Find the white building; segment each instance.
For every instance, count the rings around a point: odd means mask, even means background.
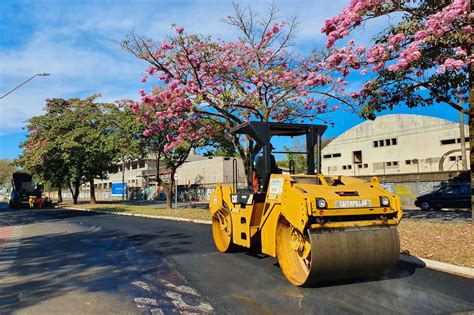
[[[444,161],[441,166],[444,171],[454,171],[463,169],[461,158],[460,129],[459,123],[433,117],[407,114],[391,114],[378,117],[373,121],[366,121],[348,130],[329,143],[322,151],[322,167],[323,173],[354,176],[361,175],[372,175],[425,172],[435,172],[440,171],[440,161],[444,155]],[[468,126],[465,126],[466,148],[469,149]],[[467,152],[467,167],[469,167],[469,150]],[[450,152],[457,149],[458,151]]]
[[[240,188],[245,185],[245,173],[243,164],[241,158],[231,158],[219,157],[209,158],[196,154],[193,150],[188,157],[185,163],[176,170],[177,182],[179,191],[185,191],[191,188],[195,190],[196,198],[206,200],[215,187],[216,183],[220,183],[230,185],[236,180]],[[96,193],[99,199],[107,199],[112,198],[111,193],[112,183],[121,183],[123,177],[128,189],[130,198],[136,198],[140,199],[144,198],[145,190],[147,195],[154,194],[158,196],[161,190],[156,181],[157,166],[156,159],[151,155],[142,159],[125,162],[124,172],[122,172],[122,165],[117,165],[116,171],[109,173],[107,179],[101,180],[95,180]],[[169,181],[171,176],[163,164],[159,166],[160,176],[164,181]],[[83,185],[83,189],[86,193],[90,184],[86,183]],[[234,177],[234,159],[237,167],[236,177]]]
[[[245,172],[242,160],[238,158],[215,157],[210,159],[204,159],[196,161],[190,161],[185,163],[177,169],[178,185],[182,185],[186,186],[193,185],[203,186],[211,188],[215,188],[216,183],[231,185],[235,179],[239,185],[243,185],[245,182]],[[234,159],[236,162],[236,175],[234,178]]]

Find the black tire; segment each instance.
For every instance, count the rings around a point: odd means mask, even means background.
[[[426,211],[428,211],[432,209],[432,208],[431,204],[427,201],[422,201],[420,204],[420,206],[421,210]]]

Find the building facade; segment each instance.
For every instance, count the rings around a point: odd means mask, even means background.
[[[466,138],[466,151],[467,159],[464,164],[461,158],[460,124],[434,117],[406,114],[391,114],[378,117],[373,121],[366,121],[348,130],[330,142],[322,151],[322,173],[351,176],[414,173],[463,170],[465,163],[469,169],[469,136],[468,126],[464,126]]]
[[[218,157],[208,158],[195,153],[191,152],[185,163],[178,168],[176,173],[178,189],[178,198],[181,200],[189,200],[188,192],[192,190],[192,200],[206,200],[214,189],[217,183],[232,185],[235,179],[240,187],[245,185],[245,173],[243,164],[241,159],[237,158],[232,158]],[[95,180],[95,186],[96,194],[98,199],[121,199],[122,195],[112,196],[112,183],[122,183],[122,176],[127,186],[127,199],[149,200],[164,199],[163,189],[159,186],[156,180],[157,168],[157,164],[156,160],[152,155],[138,160],[128,161],[121,165],[117,165],[116,171],[109,173],[107,178],[102,180]],[[170,181],[170,173],[161,162],[158,169],[160,178],[166,182]],[[85,199],[89,189],[89,184],[85,183],[81,190]],[[236,173],[234,176],[234,161],[235,160]]]

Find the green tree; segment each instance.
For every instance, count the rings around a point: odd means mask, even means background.
[[[28,130],[27,140],[20,145],[23,150],[22,155],[14,162],[23,168],[37,178],[44,180],[49,186],[58,190],[58,201],[62,203],[62,189],[68,182],[69,176],[68,169],[62,155],[62,152],[58,142],[54,141],[56,137],[56,127],[62,118],[63,107],[65,100],[59,99],[47,100],[47,107],[48,109],[44,115],[32,117],[28,122],[26,129]]]
[[[13,164],[11,160],[5,159],[0,159],[0,186],[4,186],[9,185],[12,175],[15,170],[15,166]]]
[[[137,121],[133,111],[126,105],[132,101],[125,100],[117,102],[116,106],[111,108],[108,120],[108,127],[110,130],[117,152],[117,158],[122,165],[122,182],[125,183],[125,163],[142,157],[146,154],[146,146],[147,142],[143,134],[144,127],[142,122]],[[125,199],[125,189],[122,189],[122,198]]]
[[[65,184],[69,186],[74,202],[77,203],[81,184],[87,182],[90,186],[91,203],[95,203],[94,179],[103,179],[107,177],[107,173],[114,165],[117,155],[117,150],[114,140],[114,133],[108,125],[109,113],[115,108],[113,104],[95,103],[96,95],[83,100],[79,99],[51,99],[47,101],[44,115],[34,117],[28,121],[28,136],[26,141],[21,145],[24,151],[17,162],[38,177],[43,179],[59,189]]]
[[[292,147],[283,146],[284,151],[289,152],[285,154],[285,159],[281,159],[277,161],[278,166],[289,170],[293,168],[296,174],[306,173],[307,163],[306,165],[307,158],[305,154],[299,154],[294,152],[305,152],[305,146],[301,141],[297,141],[290,146]]]

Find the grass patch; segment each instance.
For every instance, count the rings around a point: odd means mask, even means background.
[[[399,232],[401,244],[401,251],[423,258],[431,259],[448,263],[474,268],[474,242],[472,223],[464,221],[450,221],[419,219],[403,219],[400,223],[399,228]]]
[[[134,214],[154,215],[159,216],[179,217],[183,218],[205,220],[210,220],[210,214],[208,209],[192,208],[188,208],[168,209],[152,205],[137,205],[115,204],[98,204],[94,205],[88,204],[66,204],[62,206],[71,207],[91,210],[111,212],[118,212]]]

